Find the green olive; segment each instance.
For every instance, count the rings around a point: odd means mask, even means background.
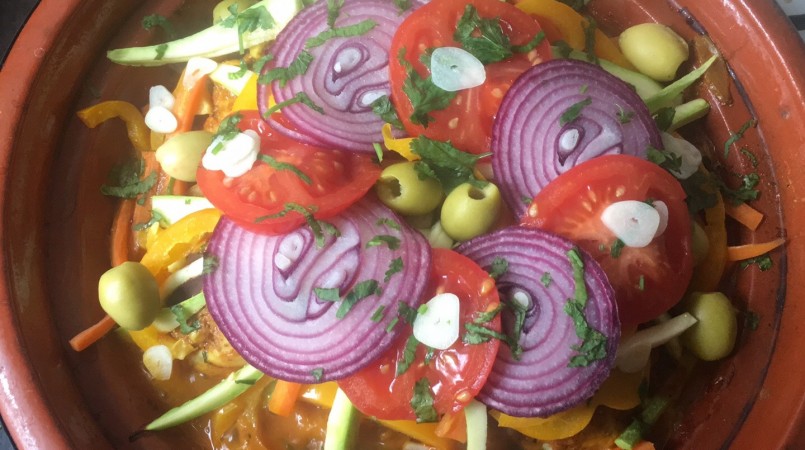
[[[187,182],[195,182],[197,169],[206,150],[212,142],[214,135],[207,131],[190,131],[175,136],[163,143],[156,151],[156,159],[160,163],[162,170],[170,176],[176,179]]]
[[[479,188],[465,182],[449,193],[441,209],[441,225],[445,232],[453,239],[459,241],[464,241],[485,233],[491,229],[497,221],[501,208],[502,200],[497,186],[492,183],[487,183],[485,187]]]
[[[704,261],[708,254],[709,250],[709,239],[704,229],[696,221],[692,221],[692,250],[694,266],[697,266]]]
[[[619,37],[619,45],[625,57],[642,73],[656,80],[665,82],[673,80],[679,67],[689,56],[689,48],[685,40],[667,26],[655,23],[644,23],[627,28]]]
[[[416,162],[404,162],[391,165],[383,170],[376,185],[376,191],[380,200],[391,209],[403,215],[424,215],[434,210],[441,202],[444,196],[440,183],[432,178],[421,179],[415,168]]]
[[[697,357],[706,361],[714,361],[728,356],[733,350],[737,335],[737,317],[729,299],[723,293],[717,292],[709,293],[693,293],[687,303],[687,310],[699,321],[682,335],[683,344]]]
[[[98,293],[101,306],[108,315],[123,328],[131,330],[140,330],[151,324],[158,314],[161,306],[159,288],[156,280],[147,268],[138,262],[126,262],[105,272],[99,280]]]
[[[215,24],[224,20],[232,15],[232,12],[228,9],[233,5],[237,5],[237,12],[241,12],[246,9],[252,6],[256,3],[256,0],[222,0],[213,8],[213,23]]]

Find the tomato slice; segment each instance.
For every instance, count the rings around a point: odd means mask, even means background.
[[[674,177],[654,163],[628,155],[609,155],[599,157],[580,164],[556,178],[535,197],[522,221],[524,226],[532,226],[557,233],[576,242],[601,264],[615,290],[622,325],[627,326],[639,324],[655,318],[678,302],[684,294],[692,276],[691,223],[685,202],[685,194],[680,184]],[[618,255],[615,236],[600,220],[603,210],[612,203],[625,200],[662,201],[667,205],[669,213],[667,230],[644,248],[623,247]]]
[[[361,412],[383,420],[412,420],[417,418],[410,404],[416,383],[424,378],[428,380],[434,400],[434,407],[439,414],[459,411],[475,397],[485,383],[496,357],[500,341],[495,339],[479,344],[465,344],[460,337],[452,346],[445,350],[434,350],[426,364],[427,350],[423,344],[417,345],[415,358],[409,368],[400,375],[396,375],[398,364],[403,361],[406,344],[412,332],[409,324],[409,332],[403,334],[388,352],[354,375],[338,382],[339,386]],[[460,301],[460,336],[464,335],[464,324],[475,321],[482,313],[494,310],[501,304],[493,279],[473,261],[451,250],[433,249],[433,262],[430,280],[423,302],[438,294],[447,292],[456,294]],[[481,326],[500,332],[501,327],[499,314]]]
[[[425,52],[438,47],[462,47],[454,38],[457,26],[468,4],[475,7],[481,20],[499,18],[502,31],[513,45],[526,45],[542,30],[535,19],[512,5],[498,0],[435,0],[415,10],[399,27],[392,41],[389,64],[392,99],[406,130],[412,135],[424,135],[432,139],[450,142],[459,149],[477,154],[489,151],[493,120],[504,95],[517,77],[530,67],[551,57],[550,48],[546,38],[532,51],[525,53],[515,52],[509,59],[486,65],[486,82],[480,86],[459,91],[446,109],[434,110],[429,113],[433,120],[427,127],[413,123],[411,119],[414,108],[403,87],[410,76],[398,57],[403,51],[405,60],[424,78],[428,76],[428,70],[420,59]]]
[[[314,217],[321,220],[334,216],[348,207],[365,195],[379,177],[381,169],[367,156],[345,151],[308,145],[297,142],[275,131],[254,111],[243,111],[239,126],[241,130],[253,130],[261,136],[261,154],[285,165],[277,168],[259,158],[250,171],[237,178],[228,178],[220,171],[212,171],[200,166],[197,172],[197,183],[207,198],[226,215],[246,228],[259,232],[281,234],[295,229],[306,221],[304,215],[298,212],[283,212],[288,205],[297,205],[313,212]]]

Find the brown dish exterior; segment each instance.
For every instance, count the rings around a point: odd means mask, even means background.
[[[126,354],[126,343],[112,336],[78,355],[69,348],[68,339],[102,316],[97,297],[97,280],[109,265],[108,240],[115,202],[97,194],[110,167],[125,156],[126,147],[114,144],[124,129],[118,123],[89,133],[78,121],[74,112],[104,97],[144,103],[143,87],[155,84],[168,69],[122,68],[102,57],[108,48],[149,43],[154,36],[140,28],[140,19],[147,14],[190,14],[180,0],[62,0],[41,2],[18,39],[0,74],[0,167],[2,179],[0,238],[2,243],[0,305],[0,411],[17,445],[22,449],[101,448],[173,448],[200,445],[203,432],[187,425],[129,444],[129,433],[163,411],[166,404],[142,374],[137,361]],[[784,251],[775,253],[775,268],[769,272],[741,271],[729,293],[741,308],[759,315],[757,331],[743,330],[735,356],[707,367],[705,375],[686,392],[692,404],[675,423],[665,448],[800,448],[804,446],[805,360],[800,356],[801,323],[805,323],[805,285],[796,278],[805,271],[805,247],[800,235],[805,215],[805,157],[800,150],[805,147],[805,47],[780,11],[768,0],[593,0],[591,10],[603,28],[616,32],[631,24],[653,20],[668,24],[689,39],[698,33],[707,33],[725,57],[737,82],[732,86],[733,105],[714,108],[703,125],[718,149],[746,121],[754,116],[760,124],[741,141],[760,157],[762,196],[753,205],[767,215],[758,232],[737,234],[741,242],[764,241],[783,235],[787,241]],[[734,152],[725,163],[736,171],[742,169]]]

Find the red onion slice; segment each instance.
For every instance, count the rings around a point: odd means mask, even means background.
[[[523,215],[531,199],[549,182],[577,164],[604,154],[627,154],[645,158],[648,147],[663,148],[660,134],[645,104],[629,85],[609,74],[598,66],[581,61],[568,59],[557,59],[536,65],[518,78],[506,95],[495,120],[492,142],[494,174],[506,201],[517,216]],[[571,111],[575,104],[579,114],[574,117]]]
[[[328,234],[322,247],[318,247],[310,227],[304,226],[287,235],[275,236],[254,233],[239,226],[226,217],[222,218],[209,243],[205,257],[217,260],[217,268],[204,278],[204,291],[210,313],[233,347],[251,364],[270,376],[299,383],[312,383],[343,378],[355,372],[383,353],[394,341],[401,326],[385,331],[395,316],[401,301],[415,307],[425,286],[430,268],[430,248],[426,240],[375,199],[365,199],[329,221],[341,233],[338,237]],[[345,301],[323,301],[315,288],[338,288],[342,299],[362,283],[371,285],[370,280],[376,281],[380,292],[375,292],[359,301],[340,319],[336,314]],[[387,276],[393,260],[402,258],[402,269]],[[375,322],[370,319],[381,306],[387,312],[382,320]]]
[[[270,52],[276,57],[262,72],[279,67],[288,67],[303,50],[309,52],[314,57],[305,74],[294,78],[284,85],[278,81],[271,82],[270,91],[277,103],[285,102],[302,92],[325,111],[323,115],[300,103],[282,108],[283,116],[290,122],[291,127],[270,118],[272,127],[297,140],[314,145],[335,147],[355,151],[374,152],[373,143],[382,142],[381,129],[384,121],[372,111],[371,105],[377,98],[390,93],[388,67],[391,39],[399,25],[420,2],[414,0],[413,6],[403,13],[393,0],[345,0],[333,28],[344,28],[369,20],[377,23],[371,30],[359,36],[333,38],[318,47],[306,49],[306,41],[329,29],[327,1],[320,1],[302,10],[279,35]],[[260,85],[258,97],[261,115],[268,109],[269,86]]]
[[[464,243],[457,250],[489,271],[498,257],[508,262],[508,269],[496,280],[501,299],[508,304],[524,297],[529,299],[523,330],[518,341],[523,350],[520,358],[516,359],[509,348],[501,346],[494,366],[485,386],[477,398],[485,404],[506,414],[519,417],[545,417],[578,405],[591,397],[607,377],[612,367],[620,334],[620,327],[613,290],[600,266],[585,252],[579,250],[584,266],[584,278],[588,295],[584,313],[590,328],[599,332],[606,338],[605,348],[606,354],[600,359],[594,359],[586,366],[570,367],[571,359],[580,353],[573,347],[580,343],[572,318],[565,310],[567,303],[574,298],[576,284],[568,253],[575,245],[564,238],[542,231],[520,227],[509,227]],[[514,325],[513,307],[504,309],[503,331],[509,335]]]

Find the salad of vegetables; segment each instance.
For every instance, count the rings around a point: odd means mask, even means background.
[[[114,117],[124,120],[136,159],[116,169],[101,193],[121,199],[112,230],[112,267],[99,280],[98,297],[106,316],[70,341],[80,352],[116,327],[140,349],[144,372],[161,391],[182,391],[183,400],[130,436],[149,440],[162,429],[202,420],[212,448],[329,449],[405,448],[468,449],[602,448],[653,449],[651,429],[671,407],[697,362],[720,360],[734,352],[739,328],[735,306],[718,288],[730,261],[764,262],[783,241],[728,247],[726,215],[756,229],[763,217],[745,202],[758,198],[757,181],[746,176],[738,189],[718,178],[718,167],[694,143],[690,124],[707,115],[710,105],[689,88],[723,62],[716,52],[691,64],[689,44],[666,25],[649,23],[629,27],[615,40],[599,29],[581,1],[533,0],[223,0],[214,7],[212,25],[191,35],[155,45],[109,50],[110,60],[128,66],[176,65],[182,76],[143,92],[143,105],[107,100],[77,113],[92,128]],[[143,18],[143,27],[172,30],[170,19],[156,14]],[[747,122],[723,147],[727,153],[755,123]]]

